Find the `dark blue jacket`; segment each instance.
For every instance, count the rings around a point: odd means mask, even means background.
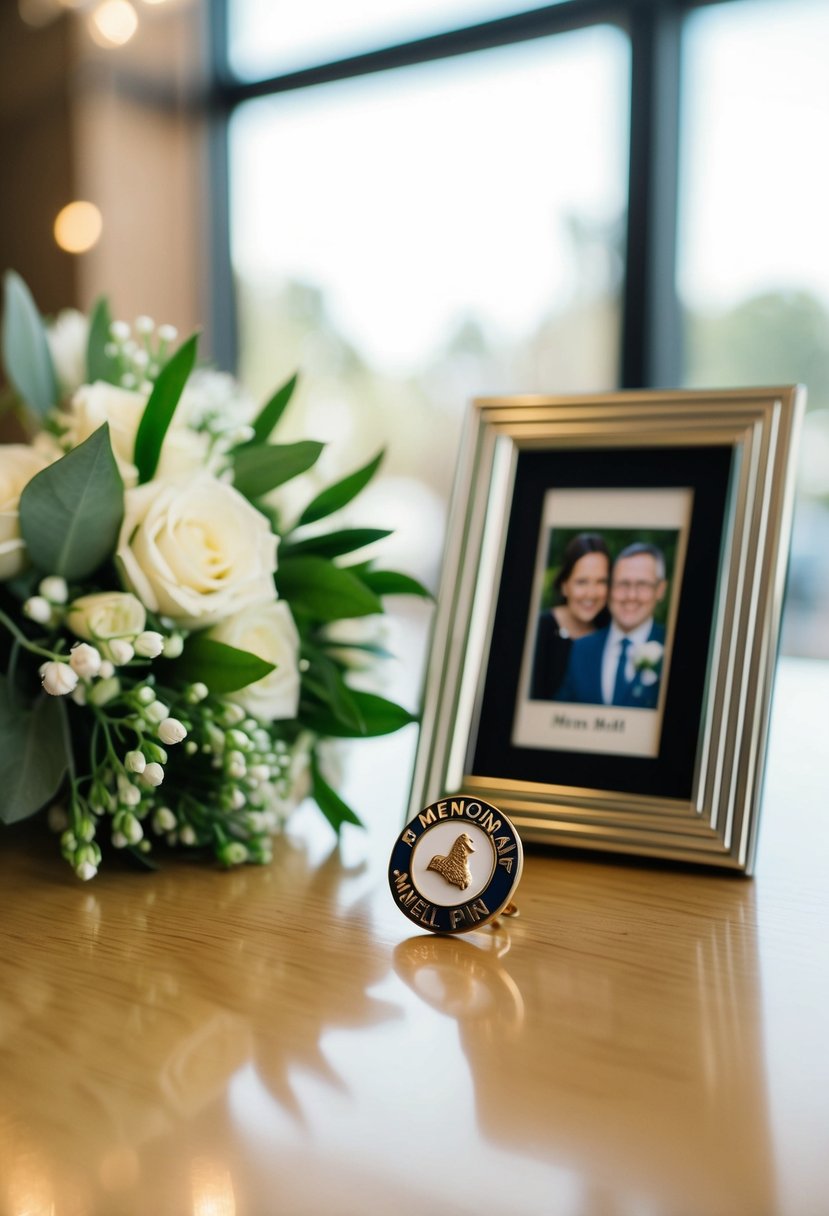
[[[581,704],[603,704],[601,677],[603,651],[609,635],[609,626],[573,642],[564,679],[555,697],[556,701]],[[654,709],[657,703],[662,666],[661,660],[656,669],[657,680],[650,684],[642,683],[641,672],[637,673],[633,681],[628,685],[625,697],[621,701],[613,703],[626,707]],[[660,642],[664,645],[665,627],[654,622],[647,640]]]

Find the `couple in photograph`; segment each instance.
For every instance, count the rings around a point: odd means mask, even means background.
[[[612,562],[605,539],[598,533],[582,533],[569,542],[554,586],[559,602],[540,617],[532,672],[531,699],[652,709],[657,705],[665,638],[665,627],[654,620],[654,612],[667,593],[665,555],[655,546],[643,543],[629,544]]]

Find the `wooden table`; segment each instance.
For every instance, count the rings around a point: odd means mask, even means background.
[[[4,927],[0,975],[0,1212],[5,1216],[255,1216],[316,1214],[635,1216],[818,1215],[829,1211],[829,906],[827,898],[829,665],[784,663],[779,680],[757,879],[607,859],[531,852],[520,891],[521,918],[502,931],[444,940],[415,932],[390,901],[384,872],[401,807],[377,801],[368,838],[351,832],[338,853],[326,828],[304,812],[269,868],[224,873],[175,864],[152,876],[108,866],[92,884],[82,885],[29,827],[0,836],[0,902]]]

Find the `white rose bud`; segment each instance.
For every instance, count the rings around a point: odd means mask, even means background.
[[[186,824],[181,828],[179,835],[182,844],[189,846],[195,845],[197,840],[195,831],[190,825]]]
[[[164,653],[165,638],[161,634],[155,631],[144,631],[136,637],[134,645],[135,653],[142,657],[153,659]]]
[[[57,576],[49,576],[40,581],[39,588],[40,595],[44,597],[53,604],[65,604],[68,599],[68,590],[66,581],[63,577]]]
[[[115,677],[111,676],[101,680],[92,686],[88,694],[88,701],[99,707],[103,707],[119,695],[121,690],[120,681]],[[102,664],[101,674],[103,674],[103,662]]]
[[[78,878],[83,881],[88,881],[95,877],[97,873],[97,866],[88,861],[84,861],[75,868],[75,873]]]
[[[117,666],[122,666],[128,663],[133,659],[135,652],[133,646],[128,642],[122,639],[114,639],[103,644],[111,661]]]
[[[177,822],[174,814],[170,808],[165,806],[158,809],[153,817],[153,824],[154,828],[158,834],[170,832],[176,828]]]
[[[102,680],[109,680],[114,674],[115,668],[113,663],[108,659],[103,659],[100,666],[98,674]]]
[[[141,780],[147,785],[152,787],[156,787],[161,785],[164,779],[164,771],[161,765],[154,762],[147,764],[141,776]]]
[[[125,759],[125,766],[127,771],[139,774],[144,773],[146,766],[146,759],[141,751],[133,750],[126,754]]]
[[[142,825],[138,819],[132,815],[128,815],[124,817],[121,829],[129,844],[134,845],[138,844],[142,839],[144,834]]]
[[[189,686],[187,693],[187,698],[190,703],[196,704],[204,700],[209,694],[208,687],[202,682],[196,682]]]
[[[239,779],[245,776],[247,769],[245,757],[241,752],[236,751],[232,751],[228,754],[227,773],[231,778]]]
[[[124,783],[119,782],[119,803],[124,806],[129,807],[134,807],[139,805],[141,798],[141,794],[137,787],[126,781],[122,782]]]
[[[28,598],[23,605],[23,613],[29,619],[40,624],[48,625],[52,619],[53,611],[51,604],[43,597],[39,595]]]
[[[86,686],[80,682],[70,695],[71,698],[74,703],[79,706],[85,706],[87,703],[87,691]]]
[[[183,651],[184,640],[181,634],[174,634],[164,639],[163,653],[166,658],[173,659],[180,657]]]
[[[145,712],[147,718],[152,722],[159,724],[169,716],[169,707],[157,699],[147,706]]]
[[[78,682],[78,677],[68,664],[63,662],[49,661],[41,667],[42,685],[45,691],[51,695],[57,696],[66,695],[74,690]]]
[[[146,621],[146,611],[141,602],[132,594],[121,592],[102,592],[81,597],[73,601],[68,610],[66,620],[67,628],[80,639],[99,643],[115,639],[133,638],[143,631]]]
[[[171,745],[179,743],[187,737],[187,731],[183,724],[178,720],[171,717],[166,717],[159,725],[157,733],[160,740],[163,744]]]
[[[129,842],[125,834],[119,831],[113,831],[111,835],[111,844],[117,849],[121,849],[126,848]]]
[[[78,676],[86,678],[94,677],[99,674],[102,662],[101,655],[97,648],[86,643],[76,643],[70,651],[69,660],[70,665]]]

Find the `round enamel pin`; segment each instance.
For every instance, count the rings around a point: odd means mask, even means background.
[[[395,844],[389,865],[389,879],[392,895],[403,914],[420,927],[440,934],[464,933],[485,926],[501,914],[516,914],[510,901],[522,874],[523,852],[519,835],[506,815],[488,802],[460,795],[435,802],[419,813],[406,827]]]

